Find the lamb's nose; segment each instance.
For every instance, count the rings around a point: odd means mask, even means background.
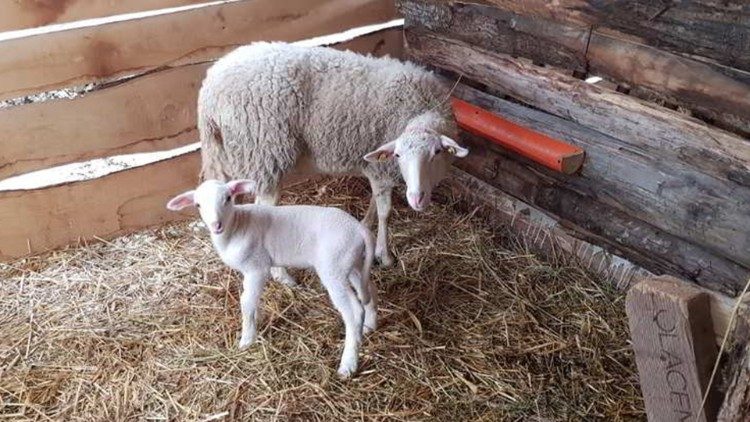
[[[409,193],[409,198],[413,206],[419,207],[423,205],[425,197],[425,192],[423,191],[419,191],[421,192],[413,193]]]
[[[210,227],[213,232],[218,233],[222,231],[223,227],[222,223],[217,221],[210,224]]]

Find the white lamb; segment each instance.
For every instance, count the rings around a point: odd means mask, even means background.
[[[271,267],[314,268],[328,292],[333,304],[342,316],[345,326],[345,345],[338,373],[343,377],[349,377],[356,371],[362,335],[374,330],[377,324],[376,309],[377,291],[369,276],[374,252],[374,242],[368,229],[350,215],[340,209],[312,206],[294,206],[236,205],[233,199],[237,195],[255,191],[255,184],[247,180],[238,180],[225,183],[208,179],[195,190],[182,193],[168,202],[167,208],[175,211],[193,205],[199,208],[200,216],[209,229],[215,249],[224,263],[244,275],[241,299],[242,325],[240,348],[248,347],[256,338],[256,321],[258,304]]]
[[[202,151],[202,178],[226,180],[244,178],[258,181],[256,203],[276,204],[284,176],[292,174],[347,174],[364,175],[369,179],[373,194],[365,222],[371,223],[377,210],[378,225],[375,255],[383,265],[391,265],[392,259],[387,244],[387,221],[391,208],[391,191],[401,175],[406,183],[408,204],[419,212],[429,205],[433,188],[446,174],[453,157],[464,157],[469,152],[453,140],[457,130],[449,99],[449,90],[431,73],[415,65],[390,58],[378,58],[322,47],[305,47],[293,44],[260,42],[239,48],[218,61],[208,71],[199,94],[198,121]],[[272,270],[275,278],[290,284],[294,282],[281,267]]]

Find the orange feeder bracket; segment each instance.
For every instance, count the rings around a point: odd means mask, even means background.
[[[490,112],[460,99],[452,98],[452,105],[459,127],[473,134],[487,139],[509,150],[513,151],[546,167],[567,174],[572,174],[579,170],[583,163],[585,156],[584,150],[580,148],[531,130],[525,127],[518,125]]]

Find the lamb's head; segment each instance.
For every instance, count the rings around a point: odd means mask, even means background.
[[[194,206],[198,208],[201,218],[212,233],[217,234],[223,233],[232,218],[234,210],[234,198],[238,195],[253,192],[255,184],[248,180],[236,180],[225,183],[215,180],[206,180],[194,190],[188,191],[176,196],[168,202],[167,208],[174,211],[178,211],[190,206]]]
[[[383,145],[365,156],[365,160],[372,162],[384,162],[396,160],[407,188],[406,195],[409,205],[416,211],[424,211],[430,203],[433,188],[447,175],[451,164],[455,157],[464,157],[468,154],[468,150],[449,137],[432,130],[407,130],[399,138]]]

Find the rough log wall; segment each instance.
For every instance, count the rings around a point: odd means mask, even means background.
[[[492,1],[494,6],[427,0],[403,0],[399,5],[406,18],[407,53],[411,58],[452,75],[462,74],[465,82],[478,82],[486,93],[461,85],[454,94],[527,126],[583,147],[588,157],[581,174],[570,177],[557,174],[467,134],[464,140],[472,146],[472,154],[459,165],[463,170],[556,217],[577,236],[622,255],[655,272],[678,275],[727,294],[736,294],[750,275],[750,144],[742,134],[750,127],[750,84],[741,58],[724,56],[724,61],[739,68],[732,69],[704,58],[687,56],[702,51],[699,44],[692,49],[667,48],[666,35],[638,26],[622,32],[630,18],[619,17],[620,26],[595,19],[607,11],[584,2],[562,0],[553,7],[534,0],[519,2]],[[645,92],[652,92],[693,110],[695,115],[717,121],[724,127],[731,126],[735,133],[726,132],[683,113],[631,96],[588,84],[570,75],[572,71],[584,74],[593,70]],[[733,28],[745,28],[741,22],[726,24]],[[632,64],[645,63],[653,67],[645,69]],[[527,105],[503,100],[509,96]],[[634,37],[640,30],[649,37]],[[743,9],[736,14],[743,20]],[[708,2],[693,2],[708,7]]]

